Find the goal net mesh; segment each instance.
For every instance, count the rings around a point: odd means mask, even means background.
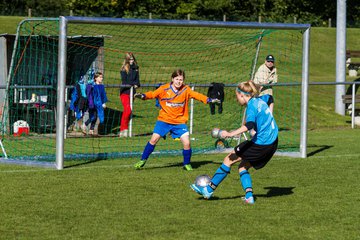
[[[194,100],[190,109],[191,120],[187,123],[191,132],[191,145],[194,153],[201,153],[217,149],[215,139],[211,137],[211,130],[215,127],[228,130],[240,128],[243,120],[244,109],[236,102],[235,88],[239,82],[251,79],[258,67],[263,64],[267,55],[271,54],[275,56],[279,83],[272,88],[275,101],[274,115],[279,127],[279,152],[298,152],[300,143],[301,80],[302,66],[302,34],[301,30],[256,29],[211,25],[207,26],[140,24],[113,24],[67,23],[66,94],[64,155],[66,162],[79,161],[88,161],[103,158],[139,157],[151,136],[159,111],[155,100],[142,101],[137,99],[133,102],[130,137],[119,138],[119,128],[123,109],[119,96],[121,84],[120,69],[126,53],[131,52],[135,55],[139,68],[141,85],[136,91],[142,93],[155,90],[159,85],[170,82],[172,72],[179,67],[186,71],[185,83],[191,86],[194,90],[206,95],[210,86],[214,83],[223,83],[225,92],[222,113],[215,109],[215,114],[211,114],[209,106]],[[31,161],[55,162],[56,132],[56,106],[57,92],[59,19],[30,19],[22,22],[19,26],[13,54],[8,84],[7,95],[2,122],[3,143],[9,158]],[[105,120],[103,124],[96,124],[95,130],[96,136],[82,134],[81,121],[77,121],[69,107],[74,87],[81,79],[87,81],[92,79],[93,73],[99,71],[104,75],[104,83],[109,101],[105,110]],[[180,154],[182,150],[182,143],[169,135],[157,144],[154,154]],[[229,147],[237,145],[241,138],[234,138],[226,140]],[[26,126],[19,126],[19,119],[28,124],[30,132],[26,133]]]

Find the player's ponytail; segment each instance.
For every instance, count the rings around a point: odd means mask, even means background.
[[[259,95],[261,86],[255,83],[254,81],[250,80],[248,82],[251,88],[252,88],[252,91],[253,95],[251,96],[255,96]]]
[[[252,96],[250,97],[258,96],[258,95],[260,91],[260,85],[256,84],[251,80],[248,81],[244,82],[243,82],[238,85],[237,90],[238,92],[242,92],[243,93]]]

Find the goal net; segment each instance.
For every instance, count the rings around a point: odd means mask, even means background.
[[[2,134],[3,142],[9,161],[30,162],[54,165],[58,157],[65,165],[80,161],[91,161],[101,159],[129,157],[140,157],[144,147],[151,136],[159,110],[155,100],[142,101],[136,100],[132,101],[132,115],[129,126],[129,137],[119,138],[119,129],[123,108],[119,96],[121,85],[120,69],[126,53],[131,52],[135,55],[139,68],[141,86],[135,91],[142,92],[153,91],[160,85],[171,81],[171,73],[178,68],[184,69],[186,73],[185,83],[191,86],[194,90],[207,95],[209,88],[215,83],[224,83],[224,97],[222,111],[216,109],[213,115],[209,106],[197,101],[191,101],[189,108],[190,119],[188,125],[191,135],[191,143],[194,154],[215,151],[218,147],[211,135],[211,130],[215,127],[228,130],[239,128],[242,124],[244,109],[236,102],[235,88],[239,82],[251,79],[268,54],[275,55],[279,83],[273,86],[273,93],[275,101],[274,115],[280,130],[279,135],[279,153],[299,153],[301,146],[302,85],[304,74],[304,32],[308,26],[296,24],[266,24],[221,22],[100,18],[62,17],[58,19],[28,19],[19,24],[9,73],[6,102],[2,119]],[[80,81],[86,83],[92,80],[94,72],[103,72],[105,86],[108,99],[104,122],[95,126],[95,135],[85,135],[81,130],[81,120],[76,119],[75,114],[69,107],[75,86]],[[169,135],[157,144],[154,155],[181,153],[183,144]],[[227,147],[234,147],[242,138],[227,139]],[[83,122],[89,116],[85,112]],[[19,127],[19,123],[26,125]]]

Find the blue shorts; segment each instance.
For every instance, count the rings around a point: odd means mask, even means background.
[[[170,132],[173,139],[178,138],[179,138],[183,135],[189,132],[186,124],[171,124],[160,121],[157,121],[155,126],[153,132],[158,134],[162,137],[163,137],[168,133]]]

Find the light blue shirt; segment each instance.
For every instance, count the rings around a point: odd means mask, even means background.
[[[272,114],[266,102],[265,102],[260,98],[253,97],[249,101],[247,105],[246,114],[246,122],[255,122],[255,128],[256,134],[252,138],[253,142],[259,145],[267,145],[271,144],[275,141],[278,136],[278,127]]]

